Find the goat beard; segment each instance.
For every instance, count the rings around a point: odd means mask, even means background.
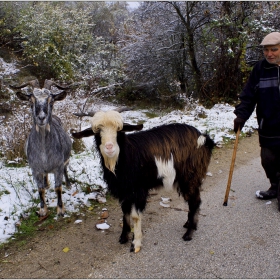
[[[48,122],[45,126],[43,126],[49,133],[50,131],[50,126]],[[40,125],[36,124],[36,130],[39,134],[39,126]]]
[[[108,170],[109,169],[114,175],[115,173],[115,167],[118,159],[119,153],[116,153],[113,157],[109,157],[102,151],[101,151],[104,161],[104,163]]]

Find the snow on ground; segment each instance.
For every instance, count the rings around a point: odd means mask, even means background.
[[[0,57],[0,78],[2,75],[2,77],[19,72],[19,68],[18,70],[13,63],[7,63],[3,60],[4,59]]]
[[[233,132],[233,121],[235,117],[233,113],[234,107],[227,104],[216,104],[212,109],[207,109],[197,104],[193,104],[183,111],[177,110],[167,113],[161,113],[155,117],[148,117],[149,110],[133,111],[127,111],[122,113],[125,122],[131,123],[144,122],[144,130],[163,124],[174,123],[172,122],[186,123],[195,127],[201,131],[209,133],[211,138],[219,145],[223,144],[225,138],[235,139],[235,135]],[[0,160],[0,243],[4,242],[13,235],[16,230],[16,224],[20,220],[21,216],[27,214],[29,209],[34,206],[39,207],[39,204],[33,201],[38,198],[37,187],[33,181],[31,171],[29,167],[15,168],[7,167]],[[94,140],[92,136],[83,140],[86,147],[85,151],[78,154],[72,153],[68,169],[70,179],[75,181],[68,190],[64,185],[63,201],[68,215],[74,212],[78,212],[81,206],[90,206],[90,201],[95,200],[101,202],[105,202],[106,185],[102,178],[102,172],[100,168],[99,159],[94,150]],[[49,175],[51,185],[46,193],[46,197],[49,207],[56,207],[56,195],[54,189],[53,174]],[[17,71],[12,64],[5,63],[0,59],[0,76],[9,74]],[[254,111],[250,119],[246,122],[242,132],[250,132],[257,128],[257,123]],[[98,110],[102,107],[103,111],[115,108],[115,106],[108,104],[98,104],[90,110]],[[89,127],[88,118],[82,122],[82,129]],[[58,109],[63,103],[57,105]],[[87,193],[90,187],[91,192]]]

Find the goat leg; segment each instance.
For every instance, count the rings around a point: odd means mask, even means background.
[[[65,184],[67,189],[70,189],[71,186],[67,171],[67,165],[66,167],[65,165],[64,170]]]
[[[123,217],[123,225],[122,232],[119,239],[119,243],[123,244],[127,243],[129,238],[128,239],[128,234],[129,234],[131,230],[130,223],[130,214],[124,214]]]
[[[124,244],[127,242],[128,242],[129,236],[128,236],[131,231],[130,219],[132,204],[130,201],[126,200],[125,200],[121,202],[121,206],[123,214],[123,225],[122,232],[119,239],[119,243]]]
[[[40,204],[39,216],[44,217],[42,216],[46,216],[47,212],[47,206],[45,200],[45,189],[43,188],[39,188]]]
[[[134,232],[133,234],[132,241],[130,249],[130,252],[134,252],[135,251],[135,247],[133,243],[135,235],[134,237]]]
[[[50,185],[48,177],[48,174],[44,175],[44,187],[45,189],[49,189]]]
[[[64,206],[62,200],[62,189],[61,185],[57,187],[55,187],[55,189],[57,196],[57,214],[58,216],[62,216],[63,218],[65,211]]]
[[[188,220],[185,224],[184,227],[187,228],[187,232],[183,235],[183,240],[188,241],[192,240],[193,231],[197,229],[197,217],[199,209],[199,207],[201,203],[200,195],[198,194],[197,193],[194,197],[190,197],[189,202],[188,200],[189,207]]]

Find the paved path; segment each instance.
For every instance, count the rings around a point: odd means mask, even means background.
[[[109,207],[110,215],[108,220],[111,226],[108,231],[102,232],[95,229],[96,217],[83,218],[83,223],[69,227],[56,232],[46,231],[7,258],[7,262],[0,263],[0,274],[1,278],[110,278],[126,278],[130,279],[141,278],[173,279],[230,278],[245,278],[249,279],[264,278],[280,278],[280,274],[279,213],[275,199],[269,204],[255,198],[255,191],[269,187],[268,181],[260,164],[260,158],[258,157],[244,164],[238,164],[234,171],[230,194],[227,206],[223,206],[224,197],[227,184],[228,172],[216,173],[206,179],[202,193],[202,202],[198,228],[190,242],[183,242],[182,237],[185,232],[183,225],[186,221],[188,207],[184,203],[182,198],[178,198],[177,194],[172,195],[171,208],[164,208],[159,205],[160,197],[163,193],[152,196],[144,215],[142,228],[144,233],[143,242],[143,247],[138,254],[128,252],[130,244],[121,245],[117,241],[121,231],[120,224],[120,207],[115,203]],[[71,250],[65,254],[62,249],[67,246]],[[223,166],[225,171],[230,166]],[[242,157],[238,155],[239,162]]]
[[[230,194],[227,206],[223,206],[224,196],[228,178],[223,174],[215,185],[202,192],[203,203],[201,207],[199,226],[192,241],[184,242],[181,238],[184,233],[182,226],[187,212],[171,209],[159,208],[166,212],[158,223],[154,223],[145,229],[146,219],[143,223],[144,234],[143,249],[137,254],[122,253],[115,256],[110,265],[95,269],[88,273],[87,277],[92,278],[216,278],[280,278],[280,250],[279,237],[280,233],[279,218],[280,214],[277,209],[277,200],[273,200],[271,204],[266,204],[267,201],[262,201],[255,198],[255,191],[268,186],[268,181],[260,164],[260,158],[256,158],[240,168],[234,171]],[[171,202],[176,208],[187,209],[182,201],[176,199]],[[211,184],[212,177],[205,179]],[[149,214],[148,207],[146,218]]]

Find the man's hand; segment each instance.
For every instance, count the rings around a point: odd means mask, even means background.
[[[246,121],[243,119],[238,117],[234,119],[234,132],[237,133],[239,126],[241,131]]]

